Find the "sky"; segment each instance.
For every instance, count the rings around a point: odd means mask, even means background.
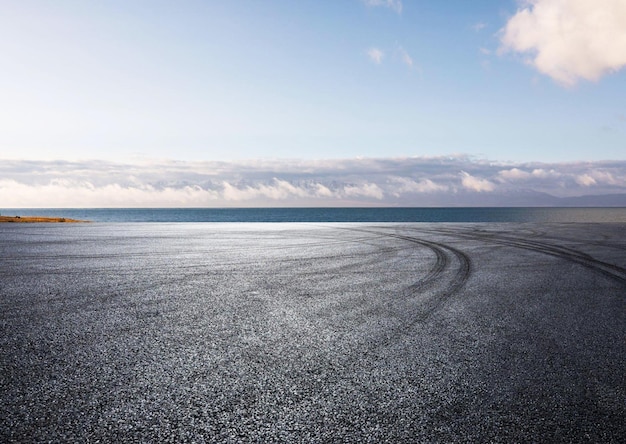
[[[495,194],[530,192],[557,196],[626,193],[626,0],[266,0],[208,0],[0,1],[0,205],[6,207],[79,206],[427,205],[492,202]]]

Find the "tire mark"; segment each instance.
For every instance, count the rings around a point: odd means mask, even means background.
[[[561,251],[565,254],[577,256],[589,260],[593,260],[592,256],[584,252],[560,245],[548,244],[548,243],[532,240],[531,237],[539,236],[539,234],[534,234],[529,237],[509,236],[496,231],[491,231],[491,232],[479,230],[462,230],[439,229],[437,230],[429,230],[431,231],[450,234],[461,233],[467,236],[473,236],[477,238],[493,238],[501,240],[512,240],[531,245],[535,245],[544,247],[549,246],[556,251],[557,250]]]
[[[472,272],[472,265],[470,257],[462,251],[448,245],[411,236],[395,233],[388,233],[374,230],[356,229],[345,229],[352,231],[359,231],[402,240],[429,248],[435,255],[435,262],[427,274],[416,282],[408,286],[409,295],[414,296],[429,287],[435,286],[445,275],[446,271],[450,269],[452,256],[459,262],[458,268],[450,280],[439,288],[435,287],[436,293],[430,298],[421,304],[422,309],[410,319],[403,322],[403,330],[407,330],[417,323],[425,321],[444,305],[447,300],[464,286]]]
[[[459,268],[448,286],[444,291],[450,295],[456,292],[465,284],[471,273],[471,260],[469,256],[463,252],[451,246],[410,236],[402,235],[388,235],[430,248],[437,255],[438,260],[433,269],[432,278],[437,278],[443,271],[443,269],[448,268],[450,260],[448,254],[451,253],[456,257],[459,263]],[[410,287],[418,289],[421,287],[419,282]],[[446,258],[442,260],[439,258]]]
[[[622,267],[596,259],[589,254],[570,248],[543,242],[515,237],[495,234],[481,234],[445,229],[429,230],[429,231],[473,240],[478,240],[490,242],[496,244],[514,247],[548,255],[576,263],[626,285],[626,269]]]

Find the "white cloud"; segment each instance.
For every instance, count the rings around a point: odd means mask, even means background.
[[[513,168],[508,170],[503,170],[498,173],[501,179],[510,181],[525,180],[531,177],[531,173],[521,170],[517,168]]]
[[[285,200],[291,197],[307,197],[309,193],[305,190],[297,187],[286,181],[275,178],[270,184],[261,183],[254,186],[248,185],[240,188],[226,181],[222,183],[223,188],[220,196],[223,200],[230,201],[246,201],[258,199]]]
[[[495,189],[495,185],[488,180],[475,177],[466,172],[461,172],[462,182],[462,186],[472,191],[481,192],[490,192]]]
[[[414,63],[412,58],[404,48],[400,47],[398,47],[398,53],[402,62],[403,63],[410,68],[413,68]]]
[[[382,189],[376,184],[370,183],[359,185],[346,185],[343,190],[345,196],[352,197],[368,197],[380,200],[384,199],[384,193]]]
[[[579,184],[586,187],[592,186],[596,184],[596,180],[594,178],[587,174],[583,174],[575,177],[575,181]]]
[[[557,178],[561,176],[562,175],[558,172],[552,169],[551,170],[547,170],[539,168],[540,169],[533,169],[531,173],[531,176],[535,178]]]
[[[448,190],[448,186],[438,184],[429,179],[423,179],[417,182],[410,178],[402,177],[395,177],[391,179],[391,183],[395,184],[396,190],[395,195],[398,196],[405,193],[426,193],[443,192]]]
[[[524,6],[507,23],[501,31],[501,52],[511,51],[530,54],[529,63],[539,71],[551,77],[562,85],[571,86],[581,79],[594,81],[606,74],[617,71],[626,65],[626,0],[524,0]]]
[[[377,64],[381,63],[384,57],[384,53],[383,51],[379,49],[374,47],[375,48],[370,48],[367,53],[367,54],[371,61]]]
[[[479,32],[486,28],[487,26],[487,24],[483,22],[479,22],[472,25],[472,30],[476,31],[474,32]]]
[[[333,197],[333,194],[331,190],[327,187],[321,184],[317,183],[314,185],[315,195],[316,197],[320,197],[324,198]]]
[[[623,187],[621,186],[626,186],[626,176],[617,176],[609,172],[601,170],[592,170],[587,174],[592,178],[598,183],[602,183],[610,185],[618,186]]]
[[[403,5],[401,0],[362,0],[366,5],[374,7],[381,6],[389,8],[393,10],[400,15],[402,13]]]
[[[157,189],[149,185],[143,185],[139,187],[127,187],[114,183],[96,187],[91,182],[62,179],[55,179],[46,184],[40,185],[31,185],[7,179],[0,181],[0,200],[6,208],[33,207],[91,207],[95,206],[104,207],[195,207],[209,206],[218,199],[218,194],[211,190],[205,190],[198,186],[188,186],[177,189],[171,188]]]
[[[559,173],[553,170],[548,171],[544,169],[538,168],[534,169],[530,172],[525,171],[517,168],[511,168],[513,169],[498,171],[498,179],[506,181],[522,181],[535,179],[556,178],[561,176]]]
[[[405,65],[410,69],[414,69],[414,60],[404,48],[399,46],[392,50],[394,61],[400,60],[401,63]],[[385,52],[379,48],[373,47],[366,52],[370,60],[371,61],[376,64],[381,64],[385,56]]]

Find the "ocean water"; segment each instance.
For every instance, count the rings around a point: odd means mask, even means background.
[[[626,223],[626,208],[493,208],[397,208],[392,208],[159,208],[103,208],[81,209],[70,208],[62,209],[0,209],[0,214],[6,215],[62,217],[100,222],[126,223],[131,222],[471,222],[585,222],[608,223]]]

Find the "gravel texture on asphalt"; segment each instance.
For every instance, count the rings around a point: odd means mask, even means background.
[[[626,225],[622,224],[446,224],[210,224],[94,224],[82,225],[2,225],[0,233],[0,442],[617,442],[626,440]]]

